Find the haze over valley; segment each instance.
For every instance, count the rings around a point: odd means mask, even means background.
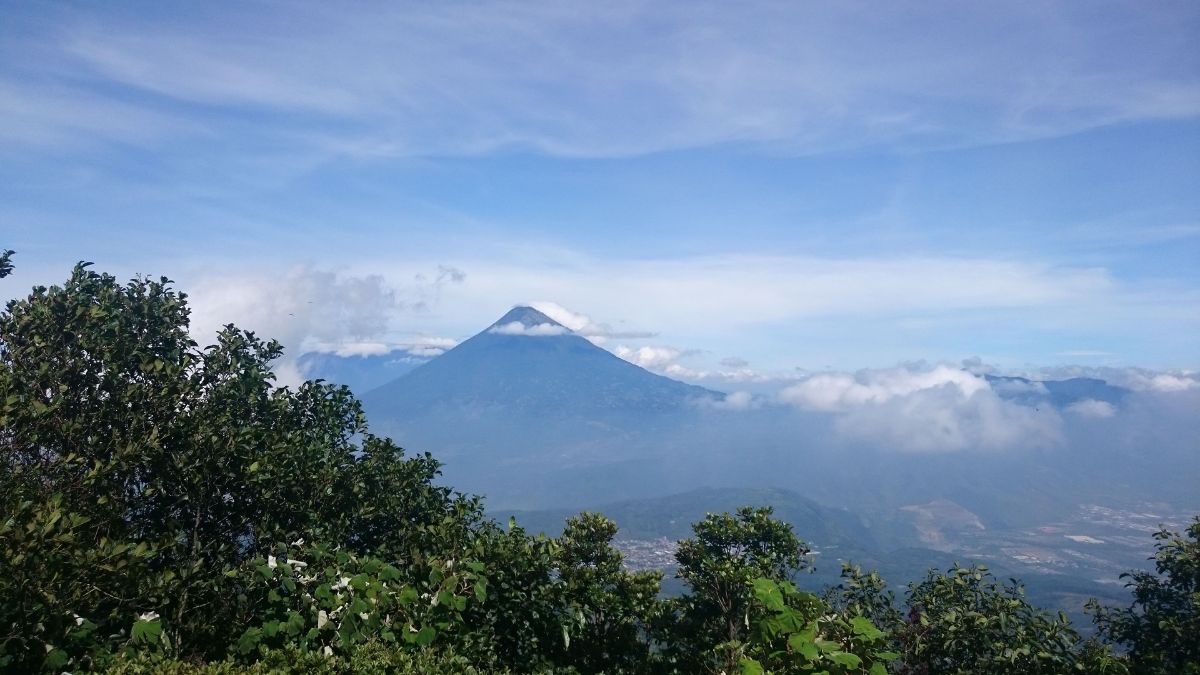
[[[840,560],[878,568],[898,583],[916,579],[930,566],[946,566],[955,559],[984,561],[1005,574],[1021,577],[1044,603],[1077,612],[1088,597],[1123,598],[1111,580],[1125,569],[1146,567],[1147,535],[1162,524],[1180,528],[1197,508],[1196,477],[1200,475],[1200,378],[1193,373],[1104,368],[1004,374],[974,358],[955,365],[910,364],[888,369],[800,374],[731,393],[674,380],[620,358],[531,306],[517,306],[472,337],[436,356],[417,357],[405,350],[370,356],[303,355],[309,376],[360,387],[372,428],[443,459],[446,484],[487,496],[490,511],[552,534],[579,509],[599,510],[618,521],[634,566],[669,560],[673,545],[706,512],[732,509],[740,502],[773,505],[822,555],[814,585],[835,580]]]

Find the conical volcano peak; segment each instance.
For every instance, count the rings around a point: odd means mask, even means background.
[[[432,425],[435,417],[448,427],[461,426],[467,417],[478,420],[494,414],[496,423],[512,428],[533,427],[551,417],[587,427],[598,420],[612,421],[651,412],[687,411],[696,400],[720,400],[724,395],[654,374],[607,351],[536,309],[517,305],[487,329],[367,395],[367,408],[378,419],[403,420],[405,425]]]
[[[536,309],[526,306],[515,306],[489,328],[489,332],[500,333],[523,334],[531,331],[545,335],[570,333],[569,329]]]
[[[518,305],[514,307],[498,320],[494,325],[501,325],[516,322],[529,326],[547,324],[555,326],[561,326],[561,324],[534,308],[529,306]]]

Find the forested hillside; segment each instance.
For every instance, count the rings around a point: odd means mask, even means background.
[[[889,589],[878,576],[849,565],[823,594],[800,591],[792,581],[814,564],[805,536],[756,504],[704,516],[682,534],[675,556],[683,595],[663,598],[661,572],[627,570],[613,542],[619,531],[602,513],[580,513],[550,537],[487,518],[482,501],[436,483],[440,463],[428,454],[408,454],[389,439],[373,435],[358,401],[347,388],[318,382],[278,388],[271,370],[281,345],[230,325],[204,347],[190,337],[188,300],[164,278],[120,281],[80,263],[63,286],[38,287],[0,314],[0,667],[7,672],[765,673],[1200,673],[1200,517],[1183,533],[1159,532],[1155,573],[1135,573],[1133,607],[1092,607],[1100,640],[1083,640],[1071,622],[1030,605],[1017,581],[999,580],[979,566],[934,570],[908,589]],[[839,538],[854,536],[852,520],[835,530]],[[0,258],[0,277],[11,272],[10,252]]]

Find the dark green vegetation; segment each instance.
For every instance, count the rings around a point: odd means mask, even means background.
[[[486,519],[480,501],[435,484],[439,463],[428,455],[406,456],[392,441],[371,434],[358,402],[346,388],[309,381],[295,389],[275,387],[270,366],[281,346],[228,325],[206,349],[189,339],[187,300],[164,279],[123,283],[79,265],[63,287],[38,288],[0,314],[0,668],[10,672],[106,670],[119,673],[332,672],[784,673],[1178,672],[1196,668],[1198,521],[1185,536],[1161,534],[1157,574],[1134,576],[1136,604],[1130,611],[1097,609],[1102,635],[1129,649],[1130,659],[1113,657],[1102,644],[1083,642],[1070,624],[1029,606],[1016,585],[999,585],[979,567],[932,572],[899,603],[878,577],[851,568],[822,597],[794,588],[791,578],[812,563],[804,543],[766,508],[705,516],[677,548],[678,574],[686,589],[678,598],[661,599],[659,572],[627,572],[613,543],[617,527],[603,515],[581,513],[551,538]]]
[[[1141,571],[1126,574],[1134,593],[1134,606],[1129,608],[1102,607],[1093,602],[1091,608],[1095,613],[1100,635],[1129,648],[1129,657],[1137,672],[1158,673],[1200,673],[1200,517],[1190,525],[1184,536],[1164,531],[1157,532],[1156,573]]]

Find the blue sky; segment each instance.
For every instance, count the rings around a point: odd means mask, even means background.
[[[280,338],[292,349],[366,350],[395,345],[437,347],[480,330],[514,304],[539,301],[570,309],[604,346],[682,376],[736,368],[776,374],[979,357],[1004,368],[1083,365],[1200,368],[1200,6],[1193,2],[1119,3],[360,3],[133,3],[61,4],[0,2],[0,246],[18,250],[17,270],[0,295],[63,279],[74,260],[86,259],[115,274],[167,274],[192,295],[199,334],[230,320]]]

